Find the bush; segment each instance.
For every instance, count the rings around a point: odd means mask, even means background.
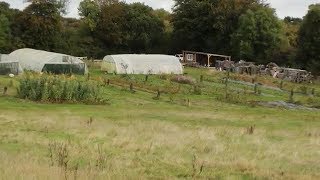
[[[100,86],[96,82],[90,81],[82,81],[72,78],[68,78],[65,76],[54,76],[50,75],[34,76],[28,74],[20,80],[20,84],[18,90],[18,94],[19,98],[33,100],[31,101],[54,102],[58,103],[65,102],[73,102],[96,103],[101,103],[105,102],[100,98]]]
[[[196,83],[196,80],[194,78],[186,76],[178,75],[173,77],[172,76],[171,81],[176,82],[182,84],[188,84],[192,85]]]

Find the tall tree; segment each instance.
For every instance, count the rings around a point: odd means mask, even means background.
[[[129,46],[131,51],[135,53],[142,53],[147,52],[151,50],[153,45],[155,44],[159,45],[159,42],[163,35],[164,31],[164,22],[153,13],[153,9],[150,7],[140,3],[133,3],[128,6],[128,13],[126,16],[128,20],[126,24],[129,37]]]
[[[175,0],[176,4],[173,11],[173,18],[172,22],[174,27],[173,36],[178,50],[185,49],[191,49],[201,51],[207,51],[221,53],[231,53],[230,47],[231,35],[237,28],[240,15],[247,11],[249,9],[262,3],[258,0],[208,0],[204,1],[200,0]]]
[[[18,11],[19,10],[11,9],[8,3],[4,2],[0,2],[0,53],[7,53],[11,52],[12,48],[13,41],[12,40],[13,38],[11,30],[11,25],[13,24],[14,18]]]
[[[6,49],[9,42],[9,37],[10,27],[8,18],[5,15],[1,14],[0,15],[0,53],[4,53],[6,52],[5,48]]]
[[[302,66],[300,67],[306,68],[310,70],[315,74],[320,75],[320,20],[320,4],[315,4],[310,6],[309,5],[309,10],[307,14],[304,18],[299,32],[298,44],[299,50],[298,63]]]
[[[100,13],[100,9],[98,3],[94,1],[90,0],[83,0],[80,4],[80,5],[78,9],[79,10],[79,14],[82,18],[85,24],[86,23],[89,27],[92,32],[95,28],[96,28],[98,19]]]
[[[60,46],[55,42],[59,42],[58,38],[60,38],[61,32],[61,14],[66,12],[65,9],[65,5],[67,1],[63,0],[30,0],[31,4],[17,17],[17,21],[14,28],[16,30],[15,33],[17,36],[21,36],[21,38],[25,45],[28,47],[46,50],[55,50],[56,46]]]
[[[262,63],[273,61],[273,57],[276,52],[280,49],[287,46],[284,32],[283,27],[280,21],[276,16],[274,10],[268,7],[258,7],[255,9],[249,10],[241,16],[239,22],[239,26],[236,32],[232,35],[233,39],[232,43],[234,52],[237,56],[236,57],[246,60],[255,61]]]

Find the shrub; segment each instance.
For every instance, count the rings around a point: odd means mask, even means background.
[[[171,78],[171,81],[176,82],[182,84],[188,84],[192,85],[196,83],[196,80],[194,78],[186,76],[176,75],[178,76],[175,76]]]
[[[105,101],[100,98],[100,87],[97,82],[91,81],[81,81],[74,78],[66,78],[66,76],[54,76],[50,75],[34,76],[28,74],[20,80],[20,84],[18,88],[18,94],[19,98],[33,100],[31,101],[53,102],[57,103],[66,102],[73,102],[96,103],[102,103]]]

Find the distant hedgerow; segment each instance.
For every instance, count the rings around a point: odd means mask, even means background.
[[[38,76],[28,75],[28,74],[20,80],[20,84],[18,88],[18,94],[19,98],[33,100],[31,101],[52,102],[56,103],[67,102],[78,102],[98,104],[104,102],[100,95],[101,91],[99,84],[93,81],[82,81],[74,78],[63,76],[44,75]]]

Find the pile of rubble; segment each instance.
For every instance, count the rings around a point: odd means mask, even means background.
[[[216,69],[220,70],[220,71],[229,69],[230,71],[241,74],[256,75],[269,75],[275,78],[277,78],[289,81],[298,83],[305,82],[310,82],[313,78],[313,77],[310,72],[304,70],[288,68],[280,67],[276,64],[274,63],[270,63],[267,65],[257,65],[256,66],[254,62],[247,62],[242,60],[236,63],[232,61],[217,61],[216,64]]]

